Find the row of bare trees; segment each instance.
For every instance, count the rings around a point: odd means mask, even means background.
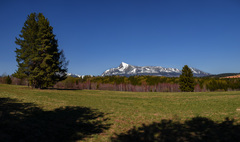
[[[62,89],[77,89],[81,90],[85,89],[92,90],[102,90],[121,91],[142,92],[178,92],[182,91],[179,88],[179,83],[177,82],[178,78],[165,78],[169,80],[170,81],[165,81],[159,82],[155,81],[154,83],[144,81],[144,79],[138,82],[141,82],[136,84],[133,80],[132,82],[128,81],[121,81],[123,82],[112,80],[111,82],[109,81],[93,80],[95,79],[94,77],[90,78],[84,78],[86,79],[68,77],[66,80],[59,82],[53,86],[51,87]],[[235,91],[240,90],[240,79],[225,79],[203,78],[195,78],[194,92],[218,91]],[[0,78],[0,84],[25,85],[29,85],[27,79],[20,79],[10,76],[3,76],[1,77]],[[8,77],[11,79],[10,84]],[[101,79],[105,79],[107,78],[103,78]],[[144,77],[139,77],[142,78]]]
[[[56,88],[65,89],[77,89],[84,90],[82,89],[95,90],[103,90],[118,91],[122,91],[141,92],[178,92],[182,91],[179,88],[179,84],[173,83],[175,84],[169,83],[159,83],[156,85],[148,85],[145,83],[144,83],[141,85],[135,85],[123,83],[117,84],[112,84],[106,83],[108,84],[102,83],[97,83],[89,81],[85,81],[87,82],[79,83],[62,82],[58,82],[54,87]],[[206,89],[205,88],[201,89],[199,85],[196,85],[195,88],[195,92],[199,92],[206,91]]]

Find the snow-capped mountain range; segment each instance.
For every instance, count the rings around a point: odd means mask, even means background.
[[[106,70],[103,74],[102,72],[102,76],[107,76],[116,75],[125,76],[142,75],[149,75],[160,76],[173,77],[177,77],[181,75],[181,70],[176,68],[166,68],[159,66],[142,66],[144,67],[139,66],[135,66],[122,62],[117,68],[113,68]],[[197,77],[201,77],[206,76],[211,74],[207,73],[195,68],[189,67],[192,71],[194,76]]]
[[[66,76],[76,77],[83,78],[85,76],[83,75],[74,74],[70,73],[65,73],[68,75]]]

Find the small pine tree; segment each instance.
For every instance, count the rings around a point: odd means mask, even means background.
[[[194,81],[193,74],[190,68],[186,65],[185,65],[182,70],[182,74],[180,76],[179,85],[180,85],[179,87],[182,92],[193,92],[194,90]]]
[[[6,78],[6,82],[7,84],[11,84],[12,82],[11,77],[8,75]]]

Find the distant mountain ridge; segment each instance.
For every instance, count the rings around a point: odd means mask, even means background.
[[[86,75],[81,75],[70,73],[66,73],[68,77],[69,76],[74,77],[82,78]]]
[[[210,75],[207,77],[218,78],[230,78],[235,76],[239,76],[240,74],[240,73],[220,73],[222,74]]]
[[[135,66],[122,62],[117,68],[113,68],[109,69],[102,73],[102,76],[110,76],[114,75],[125,76],[142,75],[149,75],[158,76],[175,77],[179,77],[181,74],[182,73],[180,69],[174,68],[166,68],[159,66]],[[198,69],[190,67],[190,68],[192,71],[194,76],[197,77],[201,77],[210,75],[211,74],[202,71]]]

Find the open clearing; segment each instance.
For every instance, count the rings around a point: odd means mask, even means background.
[[[240,92],[224,92],[178,93],[162,93],[148,92],[146,93],[105,91],[93,90],[44,90],[32,89],[25,86],[5,85],[0,84],[0,117],[1,121],[0,126],[0,137],[8,141],[14,141],[17,139],[32,140],[33,138],[37,141],[98,141],[111,141],[111,137],[115,137],[122,133],[126,133],[135,126],[140,127],[143,125],[150,125],[154,122],[159,123],[164,119],[182,122],[200,117],[208,119],[218,123],[222,122],[228,117],[235,120],[235,124],[240,122]]]

